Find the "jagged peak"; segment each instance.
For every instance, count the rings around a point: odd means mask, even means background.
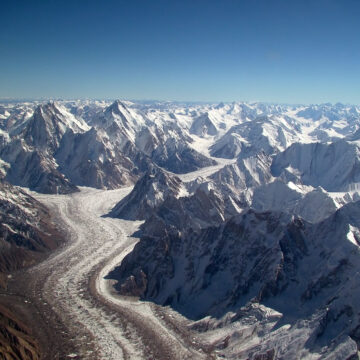
[[[211,119],[209,112],[206,112],[195,118],[192,124],[190,129],[190,133],[195,134],[199,136],[210,135],[215,135],[218,133],[218,129],[214,123]]]
[[[176,188],[180,186],[181,182],[181,180],[175,175],[169,173],[157,166],[153,164],[151,164],[148,169],[140,180],[139,183],[158,183],[162,185],[163,186],[174,189],[174,187]]]
[[[105,112],[110,113],[112,112],[113,113],[117,115],[123,115],[123,111],[128,111],[127,107],[123,102],[119,100],[115,100],[111,105],[106,108]]]
[[[45,114],[43,113],[49,114],[53,114],[62,115],[65,110],[62,107],[58,102],[54,101],[49,101],[49,102],[42,104],[38,105],[35,110],[34,113]]]
[[[76,132],[89,130],[90,127],[81,119],[78,119],[65,108],[60,104],[54,101],[50,101],[47,103],[38,105],[35,110],[33,116],[29,120],[33,119],[35,121],[43,121],[46,125],[52,129],[56,127],[61,127],[61,133],[65,133],[66,128],[70,128]]]

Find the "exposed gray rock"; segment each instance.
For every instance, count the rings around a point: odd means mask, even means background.
[[[193,134],[197,135],[201,137],[208,135],[214,136],[218,134],[218,131],[215,125],[211,120],[208,113],[205,113],[194,120],[190,128],[190,133]]]
[[[282,176],[284,179],[291,180],[299,178],[302,183],[316,187],[320,186],[328,191],[348,191],[354,189],[360,181],[360,152],[356,143],[341,140],[328,144],[317,143],[305,144],[294,144],[284,151],[275,156],[271,168],[273,176]]]

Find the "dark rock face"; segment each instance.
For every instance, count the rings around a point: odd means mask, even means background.
[[[56,150],[64,133],[64,128],[66,125],[62,118],[63,116],[61,112],[54,103],[49,103],[42,106],[38,106],[35,110],[33,117],[29,121],[23,133],[23,138],[29,145],[42,150],[49,150],[52,152]]]
[[[181,182],[176,176],[171,176],[161,169],[155,166],[151,166],[149,169],[136,184],[132,192],[113,208],[110,214],[112,216],[132,220],[141,220],[149,218],[155,209],[169,196],[177,196],[180,190]]]
[[[269,336],[283,325],[281,319],[304,338],[312,349],[331,344],[326,352],[341,354],[340,344],[346,340],[347,344],[346,353],[353,354],[354,344],[349,340],[349,336],[357,341],[359,304],[357,299],[360,287],[352,275],[360,270],[359,253],[360,235],[358,230],[360,223],[360,202],[348,204],[326,219],[318,223],[311,224],[299,218],[277,212],[257,212],[251,209],[214,226],[195,227],[197,210],[191,213],[189,204],[191,197],[177,199],[168,197],[142,226],[143,236],[134,249],[109,276],[118,281],[115,287],[121,294],[135,296],[164,305],[169,305],[191,319],[202,319],[193,325],[200,331],[208,331],[212,323],[219,327],[229,323],[240,321],[243,329],[271,321],[275,327],[269,331]],[[277,345],[273,348],[265,345],[254,348],[250,356],[262,359],[273,358],[280,351]],[[239,341],[239,332],[225,337],[215,345],[219,349],[228,349]],[[278,315],[269,315],[263,306],[276,310]]]
[[[0,272],[6,273],[32,264],[39,260],[44,253],[57,247],[61,241],[62,237],[53,224],[52,224],[48,210],[31,196],[7,183],[0,182],[0,244],[1,248],[0,259]]]
[[[31,336],[29,329],[12,313],[0,304],[0,357],[3,359],[14,359],[37,360],[41,359],[39,347],[35,340]]]
[[[218,316],[230,307],[245,303],[254,297],[262,299],[280,292],[284,286],[282,270],[283,258],[280,245],[280,241],[285,237],[285,228],[281,226],[279,220],[276,216],[269,213],[258,214],[251,211],[242,216],[236,217],[217,227],[209,227],[194,232],[191,228],[185,234],[175,229],[174,225],[166,227],[166,231],[156,236],[151,235],[146,226],[142,227],[145,235],[135,249],[124,261],[117,272],[122,275],[117,287],[122,293],[124,284],[128,284],[130,278],[134,282],[141,282],[137,277],[141,272],[145,274],[147,279],[147,288],[142,296],[146,299],[150,299],[163,304],[170,304],[188,316],[198,318],[209,314]],[[259,236],[257,232],[258,228],[268,231],[269,236]]]
[[[160,211],[166,201],[151,219],[143,224],[143,236],[132,252],[110,276],[118,281],[116,289],[124,295],[133,295],[165,305],[170,305],[189,318],[200,319],[208,315],[219,318],[230,311],[238,311],[252,303],[263,304],[279,312],[301,326],[303,319],[317,318],[326,307],[327,313],[315,331],[319,342],[335,339],[344,331],[348,334],[356,333],[358,306],[356,298],[360,287],[346,280],[360,269],[357,245],[349,242],[349,224],[355,228],[360,225],[360,203],[352,203],[339,210],[332,216],[318,224],[310,224],[301,219],[279,213],[248,211],[233,217],[224,223],[200,229],[186,228],[185,221],[175,222],[175,218]],[[264,356],[273,356],[264,352]],[[246,312],[242,316],[246,320]]]
[[[161,227],[158,222],[181,229],[186,229],[190,228],[197,229],[220,224],[238,212],[227,197],[222,195],[211,182],[207,182],[199,184],[194,184],[182,183],[177,176],[167,173],[163,170],[157,167],[152,167],[136,184],[132,192],[114,207],[109,215],[113,217],[117,217],[132,220],[148,220],[143,230],[150,226],[155,231],[155,224]],[[187,191],[187,187],[193,188],[190,195]]]
[[[6,290],[7,282],[7,275],[12,271],[33,265],[38,262],[51,250],[55,249],[64,239],[51,220],[48,209],[23,191],[5,182],[0,181],[0,285],[2,296],[0,307],[0,358],[7,359],[26,359],[37,360],[41,358],[39,346],[21,317],[12,307],[2,305],[8,303]]]
[[[145,273],[141,270],[137,269],[135,272],[135,276],[131,275],[129,276],[121,286],[120,290],[121,294],[122,294],[126,296],[134,296],[138,297],[143,296],[146,290],[147,286],[147,279]]]
[[[172,151],[168,157],[164,157],[164,149],[158,147],[152,157],[155,163],[161,167],[178,174],[192,172],[204,167],[209,166],[216,165],[216,161],[208,158],[205,156],[190,148],[191,147],[176,148]]]

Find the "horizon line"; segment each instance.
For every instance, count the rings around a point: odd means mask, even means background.
[[[105,101],[114,102],[118,100],[123,101],[127,101],[135,103],[167,103],[202,104],[206,105],[221,104],[232,104],[236,103],[253,104],[283,105],[290,106],[302,106],[323,105],[327,105],[334,106],[338,104],[349,106],[360,106],[360,104],[356,104],[348,102],[345,103],[340,101],[333,102],[329,101],[325,102],[304,103],[298,102],[299,103],[283,102],[270,101],[254,100],[242,100],[222,101],[214,100],[216,101],[206,100],[172,100],[150,99],[137,99],[105,97],[103,98],[98,97],[78,98],[48,97],[30,98],[32,97],[0,97],[0,102],[31,102],[60,101],[64,102],[79,101]]]

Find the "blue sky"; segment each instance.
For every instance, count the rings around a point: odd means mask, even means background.
[[[206,101],[257,101],[292,103],[342,102],[360,104],[360,0],[182,0],[130,0],[126,1],[44,0],[0,0],[0,98],[110,98]]]

